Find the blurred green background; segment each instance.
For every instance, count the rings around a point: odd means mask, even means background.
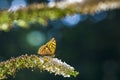
[[[69,64],[75,68],[75,70],[79,71],[80,73],[76,78],[72,77],[68,78],[65,78],[61,76],[56,76],[45,71],[41,72],[36,69],[32,71],[31,69],[24,69],[20,71],[17,72],[14,77],[10,77],[6,80],[120,80],[120,14],[120,10],[114,10],[112,11],[108,11],[106,17],[100,21],[94,20],[91,15],[86,15],[87,17],[88,18],[84,21],[80,22],[76,25],[72,26],[73,27],[64,24],[59,20],[53,21],[49,21],[49,23],[47,26],[43,26],[39,24],[31,25],[30,29],[25,29],[17,27],[14,28],[8,32],[0,31],[0,61],[8,60],[12,57],[16,57],[20,56],[24,54],[28,54],[29,55],[34,54],[36,55],[39,47],[44,44],[48,41],[53,37],[55,37],[57,41],[56,57]],[[34,3],[30,0],[29,3]]]

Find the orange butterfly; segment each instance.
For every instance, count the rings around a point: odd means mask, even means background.
[[[52,38],[51,40],[44,45],[39,48],[38,53],[39,54],[42,56],[53,56],[55,54],[56,46],[56,42],[55,38]]]

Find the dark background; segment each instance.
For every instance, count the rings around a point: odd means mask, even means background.
[[[0,31],[0,60],[2,61],[10,59],[12,57],[17,57],[21,55],[26,54],[30,55],[33,54],[37,54],[37,51],[40,46],[33,46],[29,44],[26,40],[26,35],[31,32],[34,31],[39,31],[43,32],[46,36],[46,43],[50,38],[55,37],[57,41],[57,44],[56,57],[69,64],[75,68],[75,70],[79,71],[80,73],[76,78],[72,77],[68,78],[65,78],[61,76],[55,76],[55,75],[45,71],[41,72],[37,70],[32,71],[31,69],[24,69],[20,71],[18,71],[15,75],[15,77],[10,77],[6,80],[120,80],[120,10],[115,10],[111,11],[108,11],[107,14],[106,18],[100,21],[92,20],[91,21],[92,17],[88,15],[86,20],[82,22],[80,22],[76,25],[73,27],[69,27],[60,23],[62,22],[58,20],[52,22],[50,21],[48,25],[49,26],[44,27],[38,24],[39,25],[32,25],[32,27],[28,29],[19,28],[10,30],[9,32]],[[58,29],[54,28],[56,27],[61,27]],[[55,25],[55,23],[58,23],[58,25]],[[31,1],[33,4],[32,0]]]

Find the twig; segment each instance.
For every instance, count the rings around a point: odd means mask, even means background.
[[[76,77],[79,73],[76,71],[74,71],[74,68],[64,62],[63,62],[60,60],[56,58],[54,58],[47,56],[43,57],[39,57],[36,55],[32,55],[30,56],[26,55],[22,55],[22,56],[15,58],[11,58],[11,59],[0,63],[0,80],[2,79],[6,79],[8,75],[9,76],[14,76],[15,72],[22,70],[20,69],[28,68],[26,69],[31,68],[37,68],[41,71],[42,69],[43,71],[46,70],[51,73],[55,73],[55,75],[61,75],[65,77],[69,77],[72,76]]]

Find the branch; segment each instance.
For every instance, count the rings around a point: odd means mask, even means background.
[[[76,71],[74,71],[74,68],[64,62],[63,62],[60,60],[56,58],[54,58],[47,56],[43,57],[39,57],[35,55],[27,56],[29,55],[22,55],[22,56],[15,58],[13,58],[4,62],[1,62],[0,65],[0,80],[2,79],[6,79],[8,75],[9,76],[13,76],[15,73],[16,72],[22,69],[27,68],[27,69],[30,68],[34,68],[34,69],[38,68],[40,70],[44,70],[42,71],[46,70],[51,73],[55,73],[55,75],[61,75],[65,77],[69,77],[72,76],[76,77],[79,73]]]
[[[68,0],[64,0],[60,2],[56,2],[49,4],[34,4],[29,6],[25,8],[22,8],[15,12],[10,12],[6,10],[0,11],[0,30],[8,31],[15,25],[16,25],[20,26],[24,28],[28,28],[29,27],[29,23],[37,23],[35,22],[42,24],[42,25],[46,25],[48,20],[53,20],[62,18],[67,15],[71,15],[76,13],[85,14],[93,14],[98,12],[110,10],[120,8],[120,0],[99,0],[101,1],[97,0],[82,0],[84,1],[75,0],[78,2],[73,1],[72,3],[67,1],[70,1]]]

